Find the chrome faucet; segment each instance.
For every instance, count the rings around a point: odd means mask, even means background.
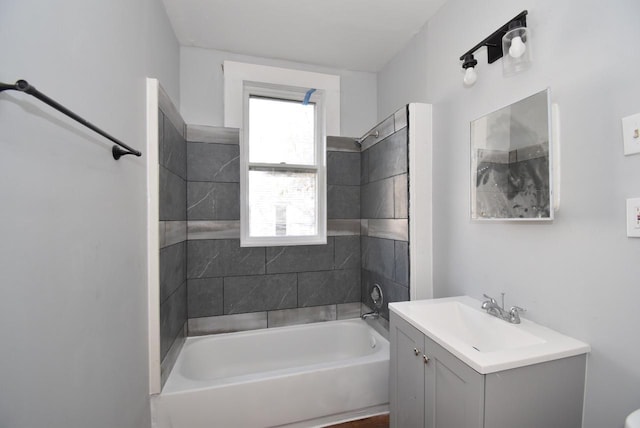
[[[369,319],[367,318],[378,319],[380,315],[378,310],[376,308],[374,311],[368,312],[361,315],[361,318],[364,320]]]
[[[516,306],[512,306],[508,312],[504,308],[504,297],[505,293],[501,293],[502,295],[502,304],[498,305],[497,301],[493,298],[483,293],[483,295],[487,300],[482,303],[481,308],[487,311],[488,314],[496,317],[513,324],[518,324],[521,322],[520,317],[520,313],[527,311],[520,307]]]

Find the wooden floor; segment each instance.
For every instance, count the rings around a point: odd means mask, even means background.
[[[328,427],[326,428],[389,428],[389,414],[385,415],[381,415],[372,417],[339,424]]]

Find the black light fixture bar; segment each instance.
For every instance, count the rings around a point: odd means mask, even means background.
[[[464,61],[466,56],[471,55],[481,47],[486,46],[487,50],[488,63],[492,63],[499,59],[503,56],[502,45],[502,37],[509,31],[510,23],[519,22],[521,26],[526,27],[526,16],[529,12],[525,10],[513,18],[479,43],[471,49],[463,54],[459,60]]]
[[[6,90],[14,90],[26,93],[33,96],[41,101],[57,110],[97,133],[115,143],[112,149],[112,156],[117,160],[122,156],[132,154],[130,155],[141,156],[141,152],[132,148],[81,117],[49,97],[40,92],[34,87],[29,84],[26,80],[19,80],[14,84],[8,84],[0,82],[0,93]]]

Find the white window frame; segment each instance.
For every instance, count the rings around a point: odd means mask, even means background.
[[[320,244],[326,243],[326,135],[340,136],[340,76],[313,72],[229,61],[224,61],[224,126],[240,129],[241,205],[241,246],[301,245]],[[266,239],[248,238],[248,194],[247,189],[248,165],[242,163],[247,157],[243,155],[244,135],[244,103],[245,87],[254,85],[263,88],[289,87],[307,90],[313,88],[323,97],[324,128],[323,137],[318,141],[322,142],[322,154],[316,157],[322,160],[322,172],[323,178],[318,187],[318,204],[322,203],[321,213],[317,216],[319,234],[314,236],[294,237],[279,236]]]
[[[243,93],[243,124],[240,140],[240,202],[241,206],[240,237],[242,247],[268,246],[315,245],[326,244],[326,225],[327,221],[326,208],[326,146],[324,92],[316,90],[308,101],[315,104],[314,164],[305,165],[278,163],[249,162],[249,101],[251,96],[255,96],[303,102],[308,89],[269,85],[256,82],[245,82]],[[250,236],[249,212],[250,208],[249,193],[249,172],[251,167],[271,169],[278,171],[308,171],[316,174],[316,205],[315,209],[316,225],[316,234],[300,236]]]
[[[320,90],[324,91],[326,131],[326,135],[340,136],[340,76],[314,72],[230,61],[224,61],[223,65],[224,71],[224,126],[232,128],[243,128],[243,92],[245,82],[256,82],[268,84]]]

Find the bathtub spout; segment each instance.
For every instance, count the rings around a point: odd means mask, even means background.
[[[378,319],[380,315],[378,310],[375,310],[370,312],[362,314],[361,317],[364,320],[371,318],[374,319]]]

